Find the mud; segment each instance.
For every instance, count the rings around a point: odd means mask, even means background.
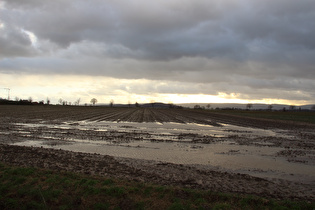
[[[70,171],[84,174],[126,179],[134,181],[173,186],[177,186],[209,190],[216,192],[231,192],[256,195],[278,199],[307,200],[314,200],[313,191],[306,185],[302,185],[298,183],[290,182],[283,180],[271,181],[243,174],[222,172],[213,170],[203,169],[202,167],[143,160],[122,158],[117,158],[96,154],[84,153],[34,147],[27,147],[7,145],[0,144],[0,160],[13,165],[42,168],[59,171]]]
[[[231,116],[210,112],[190,110],[156,109],[128,109],[93,107],[72,107],[54,106],[38,107],[0,106],[0,160],[9,164],[31,166],[58,170],[73,171],[92,175],[109,176],[161,184],[206,189],[223,192],[233,192],[262,195],[267,197],[314,200],[315,188],[315,130],[313,125],[279,121],[261,120]]]

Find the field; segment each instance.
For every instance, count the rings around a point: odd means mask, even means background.
[[[215,125],[216,122],[238,124],[236,125],[253,126],[263,128],[277,128],[304,127],[311,127],[315,125],[315,112],[281,112],[277,111],[273,112],[267,111],[241,111],[237,110],[233,111],[221,111],[182,109],[164,109],[136,108],[114,108],[91,106],[87,107],[73,106],[10,106],[2,105],[0,110],[3,117],[7,117],[11,120],[17,119],[22,120],[29,120],[27,121],[42,119],[48,121],[80,121],[84,120],[95,121],[119,121],[142,122],[162,122],[195,123]]]
[[[261,119],[265,119],[278,120],[295,122],[315,124],[315,112],[313,111],[297,111],[299,110],[291,111],[258,111],[254,110],[250,111],[242,110],[235,110],[231,111],[227,110],[229,111],[221,111],[221,113],[226,113],[235,115],[240,116],[252,117]]]
[[[0,109],[0,161],[5,164],[27,167],[32,167],[57,171],[81,173],[85,175],[136,181],[142,183],[147,183],[224,193],[236,193],[246,195],[257,195],[265,198],[314,201],[315,187],[315,137],[314,112],[303,113],[295,112],[284,112],[230,111],[177,109],[87,107],[69,106],[8,106],[2,105]]]
[[[0,208],[3,209],[175,209],[270,209],[297,209],[310,210],[314,209],[315,205],[309,202],[297,201],[280,201],[248,195],[237,195],[229,193],[222,193],[205,190],[196,190],[185,188],[163,186],[125,180],[121,179],[89,176],[76,173],[64,172],[60,172],[35,168],[28,168],[8,166],[0,163]]]

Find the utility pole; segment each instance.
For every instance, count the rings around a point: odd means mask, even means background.
[[[8,91],[8,100],[10,100],[10,88],[2,88]]]

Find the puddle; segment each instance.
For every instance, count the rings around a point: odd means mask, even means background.
[[[53,144],[49,141],[28,141],[15,143],[15,145],[33,146],[60,149],[79,152],[95,153],[117,157],[132,158],[168,162],[178,164],[190,164],[207,165],[220,168],[224,170],[230,170],[240,172],[244,172],[266,178],[275,177],[279,178],[280,175],[283,178],[285,174],[292,174],[296,176],[308,176],[315,173],[315,167],[301,164],[291,163],[280,157],[274,157],[274,154],[281,150],[281,148],[258,147],[242,145],[231,144],[227,142],[212,144],[195,144],[158,142],[160,143],[146,141],[118,144],[109,142],[82,140],[74,140],[65,145],[60,142],[54,142]],[[291,177],[293,180],[300,177]]]
[[[52,128],[59,129],[75,129],[84,130],[107,131],[111,130],[127,132],[138,131],[143,131],[161,134],[194,134],[210,136],[217,137],[227,137],[233,135],[247,135],[248,137],[253,136],[275,136],[279,135],[284,136],[278,132],[278,133],[271,130],[258,129],[225,124],[220,127],[215,126],[198,124],[190,123],[186,124],[176,123],[146,123],[124,122],[96,122],[81,121],[77,122],[68,122],[61,124],[57,125],[53,124],[27,124],[17,123],[16,125],[33,128],[46,127],[52,129]]]
[[[253,144],[265,146],[271,146],[276,145],[274,143],[270,142],[253,142]]]
[[[116,157],[133,158],[168,162],[178,164],[194,164],[222,168],[220,169],[242,172],[263,177],[278,177],[290,179],[294,176],[296,180],[300,177],[311,177],[314,181],[315,166],[289,162],[283,157],[277,157],[276,154],[284,148],[274,146],[274,143],[262,141],[255,141],[255,138],[266,137],[282,137],[287,134],[281,131],[259,129],[223,124],[220,127],[216,126],[195,124],[165,123],[105,122],[76,121],[59,124],[25,124],[19,123],[17,132],[28,139],[21,142],[15,143],[15,145],[33,146],[61,149],[80,152],[97,153]],[[251,145],[241,145],[233,138],[254,139]]]

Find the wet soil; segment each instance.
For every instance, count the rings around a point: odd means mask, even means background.
[[[220,113],[195,110],[124,108],[48,106],[0,106],[0,160],[9,164],[44,168],[61,171],[71,171],[94,175],[115,177],[138,181],[211,190],[221,192],[234,192],[248,194],[253,194],[276,198],[314,200],[315,186],[315,126],[310,124],[258,119],[229,115]],[[96,144],[107,142],[112,145],[116,145],[128,147],[141,147],[141,142],[152,142],[160,144],[167,142],[176,143],[185,147],[185,151],[198,151],[221,142],[230,142],[234,145],[243,145],[263,149],[271,148],[276,152],[270,156],[263,154],[269,158],[286,160],[285,164],[291,163],[299,167],[308,169],[307,178],[294,179],[282,178],[258,178],[253,171],[261,171],[259,167],[250,171],[240,173],[200,164],[184,164],[161,161],[109,156],[104,155],[37,147],[32,147],[31,142],[45,142],[45,147],[63,146],[72,145],[79,142],[92,142]],[[236,157],[243,155],[241,149],[230,149],[221,153],[221,155]],[[179,124],[173,132],[164,129],[172,123]],[[195,130],[203,126],[208,126],[209,130]],[[286,177],[295,177],[299,175],[287,173]],[[189,129],[184,129],[181,125],[190,125]],[[30,145],[29,147],[13,145],[15,144]],[[115,128],[111,127],[113,124],[107,122],[115,122]]]
[[[151,183],[155,184],[211,190],[215,192],[230,192],[256,195],[278,199],[307,200],[314,200],[313,193],[307,186],[297,183],[280,180],[277,182],[254,177],[244,174],[236,174],[211,170],[207,170],[194,166],[185,166],[185,165],[123,158],[114,158],[110,156],[76,152],[43,148],[18,146],[0,144],[0,160],[6,163],[19,166],[44,168],[52,170],[61,171],[75,172],[84,174],[126,179],[134,181]]]

